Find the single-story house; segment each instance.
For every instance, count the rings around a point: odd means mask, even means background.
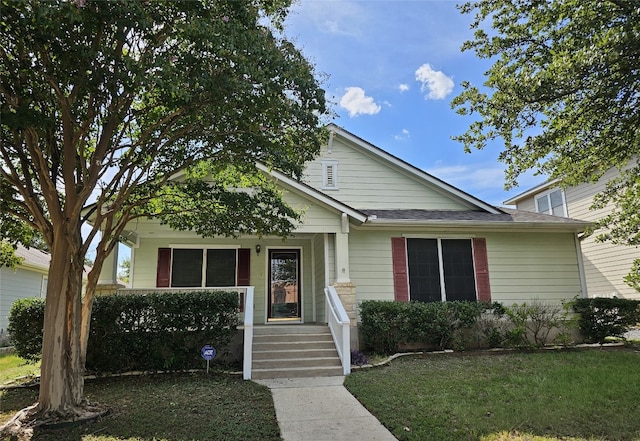
[[[578,236],[589,224],[568,218],[495,207],[437,178],[335,125],[330,125],[331,137],[316,159],[308,163],[303,179],[296,181],[277,171],[263,167],[262,171],[282,188],[285,200],[293,207],[304,211],[303,219],[288,239],[246,236],[238,238],[202,238],[192,233],[173,230],[155,220],[137,220],[123,235],[132,247],[130,288],[119,291],[137,293],[161,290],[202,289],[206,287],[233,287],[243,294],[245,378],[255,378],[260,371],[256,358],[259,353],[276,349],[255,350],[257,343],[287,340],[308,325],[329,325],[345,373],[349,372],[349,348],[357,347],[358,303],[363,300],[433,301],[462,300],[496,301],[512,304],[538,299],[553,302],[584,296],[585,286]],[[117,288],[115,279],[117,258],[112,258],[103,270],[101,281],[105,292]],[[278,332],[285,333],[286,337],[273,337]]]
[[[21,245],[18,245],[15,254],[22,259],[22,263],[14,269],[6,267],[0,267],[0,334],[5,334],[7,330],[9,313],[12,305],[16,300],[24,298],[37,297],[45,298],[46,293],[50,260],[50,254],[32,247],[28,249]]]
[[[506,205],[514,205],[518,210],[552,214],[556,216],[577,218],[591,222],[595,222],[611,213],[614,207],[610,205],[594,210],[590,209],[595,195],[605,190],[606,184],[620,175],[620,170],[613,168],[606,171],[597,182],[563,188],[559,179],[550,180],[523,192],[506,201]],[[601,242],[597,240],[599,231],[592,235],[580,235],[583,262],[587,287],[588,297],[615,297],[633,299],[640,299],[640,293],[625,282],[624,277],[630,272],[634,260],[640,258],[640,247]],[[626,170],[638,165],[638,158],[634,159],[622,170]]]

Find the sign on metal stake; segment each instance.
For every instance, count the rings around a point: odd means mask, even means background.
[[[216,353],[216,351],[214,347],[210,345],[204,345],[201,350],[201,354],[202,358],[206,360],[207,364],[207,375],[209,372],[210,360],[211,360],[215,357]]]

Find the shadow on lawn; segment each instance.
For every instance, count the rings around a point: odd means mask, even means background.
[[[263,386],[224,374],[199,374],[169,374],[122,378],[106,378],[88,382],[85,388],[86,398],[92,402],[98,402],[110,408],[110,414],[94,422],[55,430],[37,429],[30,440],[37,441],[81,440],[110,441],[134,439],[141,441],[164,439],[171,441],[250,440],[281,440],[270,391]],[[16,412],[37,400],[37,389],[13,389],[4,392],[0,401],[1,410],[5,420]]]

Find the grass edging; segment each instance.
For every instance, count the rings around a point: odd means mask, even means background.
[[[625,347],[625,342],[613,342],[601,344],[597,343],[589,344],[580,344],[572,346],[551,346],[540,348],[527,350],[523,350],[515,348],[494,348],[482,350],[464,351],[456,351],[449,349],[438,351],[417,351],[396,353],[379,362],[360,365],[352,365],[350,369],[355,370],[373,368],[387,365],[392,361],[398,358],[406,356],[425,355],[458,354],[462,355],[467,354],[481,354],[515,352],[530,352],[554,350],[583,349],[587,349],[592,348],[597,349],[602,348]]]

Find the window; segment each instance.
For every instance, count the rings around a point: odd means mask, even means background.
[[[406,241],[409,288],[410,300],[427,302],[438,301],[469,300],[476,301],[476,285],[472,241],[468,239],[429,239],[413,238]]]
[[[564,192],[560,189],[556,189],[543,193],[535,198],[537,212],[547,214],[551,214],[557,216],[566,217],[567,213]]]
[[[323,180],[322,189],[327,190],[338,190],[338,162],[335,160],[323,160],[322,163],[323,176]]]
[[[236,286],[236,271],[237,257],[235,249],[205,249],[175,248],[172,251],[171,266],[171,287],[211,287]]]

